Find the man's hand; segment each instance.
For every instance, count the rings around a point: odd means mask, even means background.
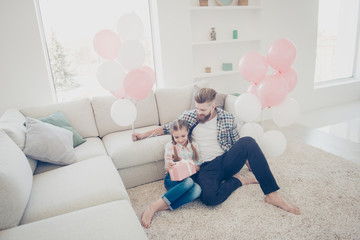
[[[146,134],[144,133],[133,133],[132,136],[132,140],[135,141],[140,140],[146,138]]]

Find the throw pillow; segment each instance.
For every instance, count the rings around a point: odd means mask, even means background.
[[[85,142],[86,140],[75,131],[70,124],[65,116],[61,111],[58,111],[54,113],[47,117],[42,118],[38,119],[43,122],[51,124],[58,127],[64,128],[70,130],[73,134],[73,147],[75,147]]]
[[[21,150],[9,137],[4,131],[0,130],[0,184],[1,182],[0,191],[1,200],[0,203],[0,230],[17,226],[20,222],[29,199],[32,187],[33,177],[30,166],[24,154]]]
[[[46,123],[40,121],[29,117],[27,117],[26,120],[27,131],[24,152],[25,154],[30,157],[38,160],[55,164],[60,165],[65,165],[73,163],[76,161],[76,157],[75,152],[73,146],[73,133],[69,130],[62,128]]]
[[[215,99],[215,103],[216,107],[218,107],[222,109],[224,109],[225,99],[226,101],[227,94],[219,93],[218,92]],[[196,94],[201,88],[199,86],[195,85],[194,84],[194,89],[193,94],[192,101],[191,105],[190,110],[195,109],[195,100],[194,98]]]

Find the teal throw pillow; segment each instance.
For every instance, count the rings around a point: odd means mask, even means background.
[[[85,142],[86,140],[74,130],[68,121],[65,116],[61,111],[58,111],[53,114],[52,114],[47,117],[37,119],[43,122],[51,124],[55,126],[63,128],[69,130],[73,133],[73,147],[75,147]]]

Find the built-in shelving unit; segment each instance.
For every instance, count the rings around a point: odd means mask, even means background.
[[[238,70],[238,63],[241,57],[246,51],[257,51],[260,43],[260,37],[258,20],[261,7],[261,0],[249,0],[250,6],[236,6],[237,1],[230,6],[217,6],[215,0],[209,0],[209,6],[199,6],[199,1],[193,0],[190,7],[191,15],[192,37],[193,67],[193,74],[194,82],[205,78],[210,79],[218,79],[222,77],[240,77]],[[215,27],[217,38],[214,42],[210,40],[210,31],[211,27]],[[232,63],[232,71],[222,71],[222,63]],[[233,30],[238,30],[238,39],[232,39]],[[205,67],[211,67],[211,73],[205,73]]]

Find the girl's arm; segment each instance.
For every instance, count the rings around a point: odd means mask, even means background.
[[[165,149],[164,159],[165,163],[165,171],[168,172],[169,168],[170,167],[174,165],[175,165],[174,160],[173,162],[174,158],[173,156],[174,156],[173,146],[172,142],[170,142],[166,144]]]

